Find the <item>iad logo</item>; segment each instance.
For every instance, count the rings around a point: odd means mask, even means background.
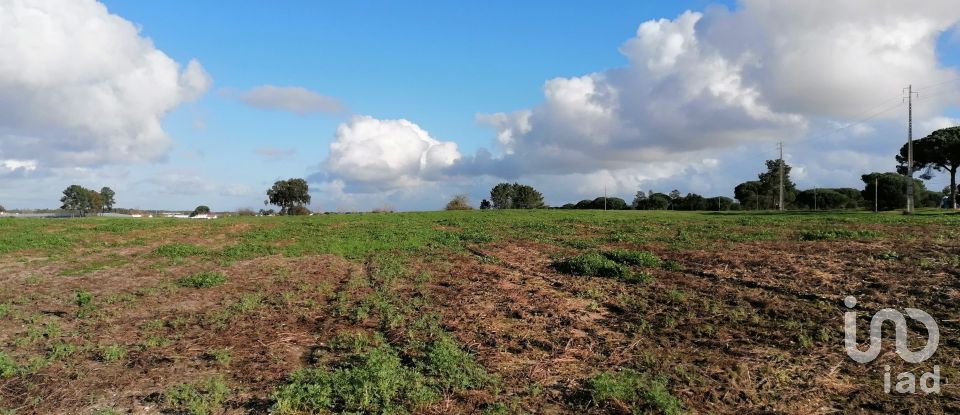
[[[887,321],[893,322],[895,329],[896,353],[905,361],[911,363],[920,363],[931,357],[937,350],[939,343],[939,328],[932,316],[922,310],[910,308],[905,309],[907,316],[923,324],[928,333],[926,345],[919,351],[914,352],[909,349],[908,344],[907,323],[903,314],[893,309],[886,308],[876,312],[870,322],[869,335],[870,343],[866,351],[862,351],[858,348],[856,323],[857,314],[854,310],[844,313],[845,348],[848,355],[854,360],[860,363],[868,363],[876,359],[881,352],[882,330],[883,323]],[[920,387],[923,392],[939,394],[940,388],[939,366],[934,366],[934,371],[922,374],[920,381]],[[897,375],[896,392],[901,393],[915,393],[917,384],[915,375],[909,371]],[[885,392],[891,393],[890,366],[885,366],[884,383]],[[845,307],[852,309],[858,304],[855,297],[849,296],[844,299]]]

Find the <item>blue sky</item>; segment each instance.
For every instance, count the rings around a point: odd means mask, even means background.
[[[108,12],[140,29],[138,34],[125,33],[118,24],[116,37],[147,38],[183,72],[175,82],[201,77],[184,69],[194,59],[208,80],[195,94],[181,87],[180,98],[148,101],[153,112],[130,117],[137,126],[159,118],[168,149],[92,160],[73,153],[55,156],[12,142],[18,137],[35,137],[43,144],[47,133],[33,118],[0,120],[0,158],[16,161],[0,179],[0,202],[8,207],[54,207],[60,189],[76,181],[88,187],[113,186],[123,207],[187,209],[202,203],[223,210],[261,206],[263,191],[277,178],[310,177],[317,210],[366,210],[386,204],[402,209],[435,209],[455,193],[467,193],[477,203],[497,180],[519,180],[537,185],[554,205],[597,196],[604,187],[627,199],[639,189],[731,195],[734,184],[754,178],[764,158],[774,158],[776,141],[787,141],[788,161],[798,166],[796,181],[803,186],[860,186],[857,178],[868,170],[889,170],[893,152],[904,133],[900,108],[826,138],[822,137],[895,95],[900,84],[941,84],[920,93],[917,129],[956,123],[960,45],[955,28],[960,17],[944,2],[932,2],[910,19],[932,20],[929,41],[899,34],[892,20],[898,10],[857,1],[834,8],[827,2],[657,2],[613,1],[587,5],[582,2],[343,2],[143,2],[102,0]],[[312,111],[306,114],[253,106],[241,97],[261,86],[295,87],[343,104],[344,111]],[[85,36],[82,30],[56,44],[34,46],[51,52],[29,61],[46,70],[82,46],[111,51],[110,37]],[[36,87],[22,72],[0,73],[43,103],[75,79],[64,74],[60,86]],[[121,141],[98,151],[137,151],[114,136],[100,131],[77,133],[76,147]],[[43,28],[23,19],[8,33],[25,44]],[[69,4],[90,21],[106,17],[93,0]],[[94,76],[106,71],[121,79],[128,67],[105,60]],[[844,47],[864,53],[861,71],[841,61],[850,54]],[[888,28],[892,42],[874,43],[862,35]],[[106,119],[129,117],[114,104],[101,112]],[[73,23],[52,11],[48,15],[53,25]],[[150,47],[136,47],[131,59],[150,53]],[[805,22],[801,12],[830,16]],[[424,148],[402,156],[390,148]],[[331,156],[331,143],[341,143],[341,151]],[[819,87],[836,98],[816,96]],[[835,30],[835,36],[808,36]],[[661,99],[668,112],[657,114]],[[491,114],[501,122],[482,122]],[[62,120],[65,130],[76,121]]]

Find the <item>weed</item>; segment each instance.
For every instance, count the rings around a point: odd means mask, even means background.
[[[222,367],[228,366],[232,360],[232,350],[229,348],[219,348],[217,349],[212,349],[207,352],[207,356],[212,360],[218,365]]]
[[[122,359],[126,356],[127,352],[125,348],[121,345],[114,344],[100,347],[97,353],[97,358],[101,361],[106,362],[110,362]]]
[[[205,249],[196,245],[181,243],[172,243],[159,246],[151,253],[156,256],[165,257],[173,259],[179,259],[187,257],[200,256],[204,255],[209,252]]]
[[[455,391],[478,388],[487,384],[490,379],[483,367],[476,362],[471,354],[464,352],[450,334],[445,334],[432,344],[427,354],[425,365],[426,373],[436,378],[436,382],[441,389],[447,391]]]
[[[329,412],[377,413],[381,414],[403,412],[421,407],[439,399],[439,395],[427,386],[425,378],[418,372],[402,365],[400,357],[390,345],[381,345],[359,356],[354,363],[332,370],[317,368],[301,369],[292,374],[288,383],[278,388],[272,395],[275,402],[271,412],[279,414],[320,413]]]
[[[625,369],[615,373],[601,373],[590,378],[586,383],[594,403],[601,405],[614,402],[631,406],[637,414],[644,409],[651,409],[667,415],[678,415],[683,413],[683,407],[679,399],[672,395],[668,390],[666,380],[662,378],[651,379],[648,375],[640,373],[630,369]]]
[[[0,352],[0,378],[7,379],[11,378],[20,374],[22,369],[16,361],[5,353]]]
[[[177,285],[186,288],[209,288],[221,285],[226,282],[226,277],[223,273],[217,272],[202,272],[183,277],[177,280]]]
[[[625,278],[629,276],[631,272],[628,268],[609,259],[602,255],[595,253],[587,253],[558,261],[553,264],[554,268],[560,272],[573,275],[596,276],[616,278]]]
[[[169,408],[192,415],[209,415],[221,409],[231,391],[227,385],[222,375],[217,375],[195,383],[183,383],[167,389],[164,393],[164,402]]]
[[[602,255],[611,260],[621,264],[646,267],[660,267],[663,263],[663,261],[653,253],[646,251],[611,250],[602,252]]]

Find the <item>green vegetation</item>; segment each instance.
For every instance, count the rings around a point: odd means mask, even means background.
[[[165,244],[160,246],[153,251],[153,255],[176,259],[188,257],[199,256],[207,254],[207,250],[201,247],[195,245],[182,243],[172,243],[170,244]]]
[[[122,359],[126,357],[128,351],[121,345],[113,344],[100,347],[97,353],[97,356],[100,361],[106,362],[110,362]]]
[[[230,393],[230,389],[221,375],[217,375],[194,383],[183,383],[167,389],[164,393],[164,402],[167,407],[174,410],[192,415],[209,415],[215,413],[219,413],[222,407]]]
[[[209,288],[221,285],[226,282],[226,277],[223,273],[217,272],[200,272],[176,280],[178,285],[185,288]]]
[[[598,253],[588,253],[575,256],[558,261],[554,263],[554,268],[560,272],[573,275],[591,276],[595,276],[624,279],[631,275],[631,271],[626,267]]]
[[[651,252],[643,251],[612,250],[602,252],[602,255],[611,260],[618,263],[636,266],[647,267],[658,267],[662,266],[663,262],[660,258]]]
[[[594,376],[587,381],[587,387],[595,404],[600,405],[615,403],[624,404],[631,407],[634,413],[638,414],[645,413],[649,410],[668,415],[678,415],[684,412],[683,407],[679,399],[672,395],[667,387],[667,381],[661,378],[651,379],[648,375],[629,369],[625,369],[614,373],[601,373]]]

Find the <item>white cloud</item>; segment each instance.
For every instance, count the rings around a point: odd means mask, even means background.
[[[42,2],[6,1],[0,3],[0,85],[0,157],[36,160],[38,167],[90,166],[99,164],[157,160],[165,156],[172,143],[161,126],[162,116],[182,103],[197,98],[207,89],[211,79],[197,61],[190,61],[184,68],[155,47],[150,40],[141,36],[134,25],[120,17],[109,13],[104,5],[92,0],[51,0]]]
[[[864,111],[899,95],[902,87],[910,83],[935,84],[958,76],[958,70],[941,66],[936,55],[936,38],[960,19],[960,10],[950,1],[930,1],[918,6],[894,0],[835,2],[823,0],[801,2],[745,0],[736,11],[714,6],[703,13],[687,12],[672,20],[662,19],[641,23],[634,38],[627,40],[619,49],[629,62],[627,66],[577,77],[552,79],[544,85],[544,102],[533,108],[510,113],[478,115],[477,120],[495,128],[497,156],[482,150],[476,157],[463,159],[453,171],[463,174],[493,174],[507,178],[535,174],[561,174],[628,169],[642,163],[695,158],[683,156],[748,143],[788,141],[802,137],[812,123],[822,120],[846,120],[862,117]],[[935,114],[957,99],[946,94],[928,99],[922,108],[915,108],[915,117]],[[849,131],[857,137],[874,134],[873,128],[859,123]],[[903,114],[887,112],[882,117],[899,117]]]
[[[314,113],[339,113],[346,110],[345,106],[339,101],[301,87],[281,87],[270,85],[265,85],[241,92],[226,91],[228,96],[234,96],[240,101],[247,105],[257,108],[287,111],[300,115],[306,115]]]
[[[350,121],[339,125],[327,159],[324,164],[327,173],[345,182],[350,189],[360,191],[379,191],[414,186],[433,178],[461,157],[455,142],[436,140],[416,124],[404,119],[394,120],[382,120],[367,116],[355,116]]]

